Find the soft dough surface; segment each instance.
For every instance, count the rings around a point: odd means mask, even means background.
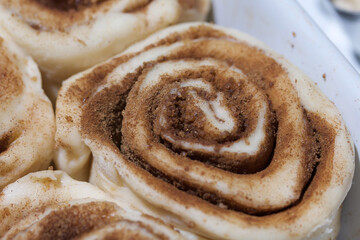
[[[30,172],[44,169],[48,167],[53,156],[55,128],[55,118],[51,104],[49,100],[45,95],[41,86],[41,77],[37,66],[33,60],[16,46],[3,30],[0,30],[0,100],[1,104],[0,109],[0,189],[19,178]]]
[[[6,187],[3,191],[0,197],[0,215],[2,223],[0,227],[0,239],[62,239],[66,240],[71,239],[184,239],[181,235],[170,226],[165,224],[160,220],[129,209],[127,205],[119,201],[115,200],[94,186],[88,183],[73,180],[68,175],[61,171],[55,171],[49,170],[29,174]]]
[[[122,51],[131,44],[146,37],[150,34],[169,25],[185,21],[204,20],[208,12],[210,5],[210,0],[103,0],[81,1],[31,0],[6,0],[0,2],[0,25],[13,37],[15,41],[31,55],[39,65],[45,81],[44,87],[49,97],[54,101],[61,81],[78,72],[94,65]]]
[[[121,54],[95,67],[71,77],[63,84],[57,104],[57,129],[56,138],[58,146],[56,157],[57,166],[77,177],[84,177],[91,164],[92,168],[90,181],[117,197],[129,202],[136,209],[162,218],[205,237],[215,239],[334,239],[338,232],[339,209],[350,187],[354,169],[354,150],[350,136],[337,109],[319,90],[311,80],[295,67],[258,40],[237,31],[203,23],[190,23],[167,28],[134,45]]]

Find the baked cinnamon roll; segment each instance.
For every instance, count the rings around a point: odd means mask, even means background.
[[[194,23],[175,26],[164,30],[131,47],[123,53],[93,68],[72,77],[62,84],[57,104],[57,166],[75,176],[80,175],[92,164],[90,181],[106,191],[133,204],[138,210],[157,216],[209,239],[335,239],[338,232],[339,209],[350,187],[354,169],[354,152],[352,140],[337,109],[301,71],[257,40],[237,31],[203,23]]]
[[[61,81],[78,72],[94,65],[122,51],[131,44],[164,27],[179,22],[199,20],[204,20],[209,9],[210,0],[75,0],[2,0],[0,4],[0,25],[4,27],[19,45],[25,49],[35,60],[39,65],[45,80],[45,91],[54,101]]]
[[[54,139],[55,131],[55,118],[52,107],[50,102],[43,92],[41,85],[41,77],[37,66],[33,60],[19,49],[5,33],[4,31],[0,29],[0,100],[1,104],[0,109],[0,190],[9,183],[30,172],[44,169],[48,167],[52,158],[55,143]]]
[[[1,239],[184,239],[182,235],[171,227],[160,220],[123,207],[124,206],[121,202],[117,202],[109,196],[91,184],[74,180],[64,173],[60,171],[48,171],[32,173],[7,186],[1,193],[0,198],[0,214],[2,222],[0,229],[0,235]]]

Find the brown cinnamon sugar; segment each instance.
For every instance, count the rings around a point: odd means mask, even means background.
[[[65,33],[76,23],[77,25],[86,24],[90,24],[96,12],[104,12],[108,10],[114,2],[113,0],[67,0],[63,1],[59,0],[4,0],[1,4],[13,12],[13,17],[16,17],[23,21],[33,28],[38,31],[57,31]]]
[[[266,128],[267,138],[262,144],[259,154],[252,156],[245,154],[235,154],[224,156],[220,152],[221,148],[230,144],[238,139],[249,137],[251,133],[255,130],[258,118],[258,107],[253,106],[250,100],[252,96],[246,92],[245,82],[240,80],[236,83],[233,78],[228,78],[220,72],[211,68],[205,67],[199,69],[195,72],[189,70],[181,73],[175,73],[171,76],[162,76],[161,83],[149,95],[153,96],[146,110],[147,119],[151,122],[151,126],[156,136],[160,138],[165,145],[180,154],[184,154],[190,158],[202,161],[213,166],[233,172],[240,173],[251,173],[256,172],[262,169],[268,164],[273,147],[275,123],[273,120],[273,115],[270,111],[266,120],[268,122]],[[204,79],[215,87],[215,92],[220,92],[224,94],[226,102],[224,104],[228,106],[236,120],[236,126],[232,132],[225,132],[215,133],[204,129],[205,120],[203,112],[191,102],[191,97],[187,96],[188,93],[186,89],[180,89],[177,94],[169,94],[171,89],[184,79],[196,79],[198,78]],[[181,146],[168,142],[161,137],[164,135],[170,136],[176,141],[184,141],[195,144],[199,143],[206,146],[214,146],[215,151],[209,154],[201,151],[189,151],[183,150]],[[197,90],[198,96],[207,101],[214,100],[218,95],[204,91]],[[158,119],[160,116],[168,122],[168,126],[166,128],[160,125]],[[161,115],[162,109],[165,109],[165,115]],[[136,101],[136,99],[129,99],[129,101]]]
[[[5,151],[6,151],[6,150],[9,146],[11,141],[10,141],[12,133],[10,131],[10,133],[3,135],[0,140],[0,154]]]
[[[126,99],[128,94],[128,89],[132,83],[130,78],[129,81],[128,86],[120,87],[116,87],[108,88],[103,91],[91,99],[83,110],[83,114],[81,120],[82,130],[84,134],[90,134],[97,137],[101,139],[102,142],[110,142],[110,144],[114,144],[119,147],[121,146],[121,141],[122,135],[121,131],[122,123],[122,112],[125,107],[126,103]],[[104,104],[105,102],[110,104]]]
[[[188,8],[195,8],[199,1],[195,0],[178,0],[180,4]]]
[[[331,150],[334,140],[334,136],[325,120],[304,111],[296,92],[288,78],[286,71],[281,65],[258,49],[229,38],[226,34],[208,27],[196,27],[182,33],[175,33],[155,43],[132,55],[125,55],[113,60],[110,64],[102,66],[103,70],[98,67],[95,71],[103,72],[98,75],[89,74],[80,81],[81,90],[71,93],[83,97],[86,104],[83,110],[82,121],[82,133],[109,146],[120,155],[128,160],[126,164],[140,178],[145,179],[150,187],[172,199],[187,206],[195,206],[224,218],[223,213],[243,217],[242,213],[248,214],[249,224],[256,222],[273,222],[273,215],[279,221],[279,225],[293,221],[302,211],[306,204],[302,200],[314,195],[314,186],[326,187],[326,174],[331,174]],[[183,180],[181,174],[176,177],[160,171],[143,158],[141,153],[133,150],[131,139],[136,133],[128,137],[123,135],[124,129],[128,127],[123,125],[124,113],[134,109],[127,109],[129,101],[137,101],[136,98],[144,98],[150,100],[142,107],[146,119],[130,119],[134,122],[146,120],[147,130],[155,142],[149,142],[147,151],[151,151],[154,145],[160,143],[167,148],[178,162],[184,161],[183,170],[189,172],[192,166],[188,161],[203,162],[203,172],[219,167],[223,172],[250,173],[249,176],[257,176],[262,179],[272,174],[283,165],[286,160],[296,155],[301,163],[301,168],[297,177],[298,182],[295,191],[298,198],[288,202],[283,206],[276,208],[268,206],[260,210],[239,204],[206,186],[201,187],[196,183]],[[246,164],[254,165],[261,161],[262,166],[256,166],[257,170],[237,169],[224,158],[187,151],[163,139],[161,135],[164,131],[180,139],[186,139],[190,142],[225,144],[229,141],[247,136],[254,130],[256,114],[248,104],[251,100],[251,96],[246,96],[246,92],[242,87],[243,82],[238,86],[234,79],[226,78],[216,69],[207,68],[161,76],[160,84],[147,93],[154,97],[140,96],[129,98],[129,91],[136,96],[137,91],[136,82],[142,81],[147,72],[159,63],[178,59],[186,61],[210,59],[215,59],[240,69],[257,88],[266,95],[268,105],[270,109],[266,131],[270,135],[268,142],[260,150],[260,154]],[[170,88],[185,79],[193,79],[202,78],[209,82],[219,91],[223,92],[233,115],[236,116],[238,126],[236,131],[212,138],[201,127],[203,123],[201,111],[188,105],[190,101],[185,90],[178,95],[169,94]],[[106,75],[106,69],[113,70],[117,64],[125,62],[144,51],[163,45],[168,45],[183,40],[184,46],[151,62],[146,63],[127,75],[121,86],[114,86],[92,97],[88,98]],[[165,106],[165,115],[171,129],[163,129],[157,125],[156,120],[162,106]],[[296,117],[304,123],[300,132],[296,124],[287,120],[291,117],[293,107],[301,113]],[[302,139],[304,145],[299,153],[293,152],[293,139]],[[198,90],[197,95],[206,100],[214,99],[214,95]],[[189,41],[197,38],[211,38],[194,41]],[[323,173],[324,166],[329,169]]]
[[[0,137],[0,155],[2,154],[6,154],[6,152],[11,146],[11,144],[19,138],[21,134],[23,126],[20,121],[20,123],[15,128],[11,129]],[[11,163],[3,162],[1,167],[0,170],[0,175],[4,176],[12,172],[18,166],[16,166],[21,159],[15,159],[15,162],[9,162]]]
[[[278,221],[279,228],[284,223],[289,224],[297,219],[307,207],[309,203],[306,199],[310,198],[314,199],[314,197],[320,200],[322,196],[322,190],[330,183],[330,179],[332,175],[332,166],[333,148],[335,141],[335,136],[333,131],[327,122],[319,116],[313,113],[306,113],[312,124],[314,131],[313,140],[316,142],[309,148],[309,156],[307,168],[307,173],[305,177],[306,184],[299,199],[285,208],[266,212],[260,212],[256,209],[243,208],[216,195],[191,186],[181,180],[177,180],[163,174],[149,165],[142,159],[140,159],[130,152],[126,144],[122,145],[122,150],[128,156],[129,160],[133,162],[160,180],[155,183],[153,178],[149,176],[149,185],[152,185],[167,195],[181,200],[184,205],[194,206],[197,205],[197,201],[185,194],[190,194],[213,204],[219,208],[214,208],[200,202],[198,206],[202,208],[209,208],[205,211],[221,211],[226,211],[226,214],[241,212],[249,215],[248,219],[249,224],[259,222],[273,224],[273,221]],[[182,191],[181,193],[172,189],[167,183]],[[165,183],[160,184],[161,180]]]
[[[21,94],[23,91],[24,84],[22,80],[21,75],[17,66],[14,61],[15,56],[11,55],[5,48],[2,44],[4,44],[1,38],[0,45],[0,76],[1,80],[0,85],[0,100],[2,104],[0,108],[4,108],[8,103],[11,99]]]
[[[100,4],[108,0],[35,0],[47,7],[52,9],[56,9],[61,11],[78,10],[76,11],[83,9],[87,7],[90,7],[94,5]]]
[[[126,156],[128,160],[135,164],[138,168],[139,167],[143,169],[154,177],[170,185],[165,188],[169,188],[171,186],[178,190],[179,190],[186,194],[189,194],[195,197],[203,200],[211,204],[220,208],[233,211],[240,212],[256,216],[260,216],[274,213],[283,209],[279,209],[268,211],[260,211],[257,209],[247,207],[243,205],[237,203],[230,199],[223,198],[215,193],[209,192],[196,186],[186,182],[181,179],[178,179],[165,174],[166,173],[161,172],[147,163],[146,160],[142,159],[132,152],[130,147],[124,142],[121,146],[121,152]],[[171,189],[172,194],[178,194],[178,198],[186,197],[179,194],[180,193]],[[208,163],[209,165],[213,165],[213,163]],[[163,192],[165,189],[160,190]],[[233,169],[229,169],[230,172]],[[167,192],[170,189],[166,189]],[[190,201],[188,205],[191,205]]]
[[[125,13],[132,13],[146,10],[146,9],[153,0],[144,0],[140,1],[134,1],[129,3],[129,4],[124,10]]]
[[[76,85],[72,86],[69,92],[69,96],[64,99],[80,98],[86,100],[96,88],[102,84],[105,80],[106,75],[111,72],[118,66],[141,54],[141,53],[160,46],[165,45],[169,45],[174,43],[178,41],[187,40],[193,40],[202,37],[214,38],[227,39],[234,39],[220,31],[215,30],[207,27],[191,27],[189,30],[181,34],[177,33],[174,33],[164,38],[153,44],[148,45],[142,50],[138,52],[121,56],[117,58],[112,59],[109,63],[103,64],[97,67],[90,73],[78,80]],[[145,64],[133,73],[129,73],[126,78],[128,79],[132,78],[134,83],[138,77],[146,66],[146,65],[151,66],[157,62],[150,62]],[[162,62],[171,59],[177,59],[182,57],[180,56],[174,56],[170,57],[162,56],[158,59],[158,62]],[[225,61],[232,63],[231,59],[229,58]],[[188,55],[192,53],[188,51]],[[201,48],[201,46],[196,46]]]
[[[121,220],[121,216],[115,214],[117,210],[117,206],[113,203],[103,202],[90,202],[90,203],[61,207],[57,210],[52,211],[38,222],[28,228],[25,235],[27,239],[72,239],[83,234],[111,223]]]
[[[134,221],[122,220],[115,223],[107,225],[103,228],[109,230],[102,234],[102,239],[107,240],[140,239],[140,240],[151,239],[168,239],[168,237],[161,233],[154,231],[150,226],[138,221]],[[87,239],[87,237],[92,236],[92,233],[97,234],[97,232],[93,231],[88,234],[82,235],[79,239]],[[101,230],[103,229],[98,229]]]

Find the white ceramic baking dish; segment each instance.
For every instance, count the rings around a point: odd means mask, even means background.
[[[306,73],[311,78],[317,83],[320,88],[336,105],[339,109],[346,123],[353,138],[356,148],[360,150],[360,77],[344,57],[329,40],[295,0],[288,1],[272,0],[213,0],[214,19],[217,24],[238,29],[254,36],[267,44],[276,51],[280,53]],[[349,240],[360,239],[360,166],[358,153],[356,150],[356,165],[354,181],[351,189],[343,205],[342,222],[340,235],[338,239],[343,240]]]

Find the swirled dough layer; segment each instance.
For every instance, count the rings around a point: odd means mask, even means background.
[[[337,109],[304,74],[261,42],[237,31],[203,23],[191,23],[168,28],[134,45],[121,54],[93,68],[69,78],[61,89],[57,105],[57,117],[58,129],[56,139],[58,145],[56,164],[75,176],[81,176],[88,168],[92,159],[91,182],[128,202],[136,209],[162,218],[206,238],[219,239],[321,239],[336,238],[340,206],[350,187],[354,169],[354,150],[350,136]]]

